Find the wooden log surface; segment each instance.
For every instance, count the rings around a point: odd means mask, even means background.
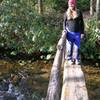
[[[84,75],[81,69],[81,65],[68,65],[65,61],[64,66],[63,81],[62,92],[61,96],[61,100],[89,100],[88,97],[87,88],[86,87]]]
[[[66,38],[66,33],[64,32],[62,32],[62,36],[59,41],[57,46],[57,50],[54,60],[53,65],[51,71],[50,79],[47,92],[46,100],[60,100],[60,93],[61,89],[60,84],[60,70],[62,62],[63,53],[64,49],[63,49],[65,41],[67,40],[65,40]]]

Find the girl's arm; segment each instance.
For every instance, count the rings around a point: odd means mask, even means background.
[[[84,23],[83,16],[80,10],[80,30],[81,34],[84,34]]]
[[[63,30],[67,31],[66,30],[66,25],[67,17],[65,12],[64,17],[63,26]]]

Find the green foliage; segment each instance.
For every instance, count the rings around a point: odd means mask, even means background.
[[[48,13],[44,13],[44,15],[39,15],[35,9],[37,2],[37,0],[3,0],[0,5],[0,47],[9,48],[11,48],[15,50],[10,53],[13,55],[15,55],[20,52],[27,53],[31,53],[35,51],[44,51],[48,52],[55,51],[57,42],[58,42],[58,39],[62,30],[63,16],[62,18],[63,13],[61,16],[59,12],[56,11],[63,11],[64,8],[62,7],[67,6],[67,1],[63,0],[45,0],[43,1],[44,7],[45,8],[49,9],[49,12],[48,10],[44,10],[44,11],[48,11]],[[87,28],[87,35],[86,39],[85,44],[83,42],[81,51],[85,54],[86,57],[90,57],[91,58],[100,56],[100,53],[98,49],[97,48],[97,44],[100,44],[97,39],[97,33],[99,36],[100,32],[97,30],[95,30],[95,24],[93,24],[97,22],[93,21],[90,20],[86,22],[88,24],[89,28]],[[88,6],[86,5],[89,5],[89,0],[78,0],[78,4],[81,9],[87,9]],[[95,48],[95,52],[94,50]]]
[[[78,0],[77,3],[78,9],[79,7],[82,11],[85,10],[89,10],[90,6],[89,7],[90,3],[90,0]]]
[[[68,2],[67,4],[68,0],[45,0],[45,3],[47,7],[48,5],[49,9],[51,8],[57,11],[60,11],[61,12],[66,10],[68,6]],[[78,8],[82,10],[89,10],[89,9],[90,5],[89,7],[90,1],[91,0],[78,0],[77,3]]]
[[[57,35],[61,32],[59,31],[61,28],[61,26],[59,26],[61,22],[59,17],[58,19],[54,18],[55,15],[52,14],[51,16],[47,15],[42,16],[38,15],[37,16],[35,19],[34,24],[34,30],[35,34],[33,38],[34,43],[35,42],[34,46],[35,44],[35,49],[39,49],[41,51],[54,51],[55,49],[55,47],[57,42],[57,38],[58,36]]]
[[[92,19],[94,20],[89,20],[85,22],[87,27],[86,31],[87,29],[86,38],[85,40],[82,44],[81,52],[84,54],[85,58],[98,59],[100,59],[100,30],[96,29],[96,20]]]
[[[64,0],[47,0],[46,3],[46,4],[51,6],[53,10],[54,9],[57,11],[62,11],[64,6],[66,6],[67,2]]]
[[[0,41],[0,45],[3,46],[11,48],[13,48],[18,51],[22,50],[25,51],[28,49],[30,49],[32,47],[31,34],[30,28],[32,27],[32,22],[31,22],[35,17],[35,15],[33,14],[31,6],[29,6],[29,2],[25,2],[28,0],[18,0],[20,1],[12,0],[3,0],[2,5],[1,3],[0,16],[0,39],[1,37]]]
[[[27,0],[3,0],[2,5],[1,3],[0,16],[0,46],[3,47],[8,48],[12,48],[16,50],[14,51],[12,51],[11,54],[15,54],[14,55],[19,52],[22,52],[31,53],[35,51],[54,51],[57,40],[57,37],[60,32],[58,31],[61,30],[62,21],[61,20],[58,15],[56,18],[54,14],[50,15],[40,15],[34,11],[32,5],[31,1],[28,2]]]

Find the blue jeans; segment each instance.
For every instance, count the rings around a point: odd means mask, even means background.
[[[80,32],[67,32],[67,42],[66,40],[67,44],[66,42],[67,48],[67,58],[68,60],[72,60],[74,59],[77,60],[75,59],[79,60],[79,53],[80,43],[80,39],[81,35]]]

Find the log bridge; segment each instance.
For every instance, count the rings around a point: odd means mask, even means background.
[[[87,89],[86,87],[84,74],[81,68],[82,65],[68,65],[66,60],[64,59],[66,54],[66,33],[64,32],[63,31],[60,39],[58,42],[57,47],[57,51],[54,59],[53,66],[52,66],[50,78],[48,87],[46,99],[44,100],[89,100],[88,95]],[[63,67],[63,78],[62,87],[61,85],[61,67]]]

